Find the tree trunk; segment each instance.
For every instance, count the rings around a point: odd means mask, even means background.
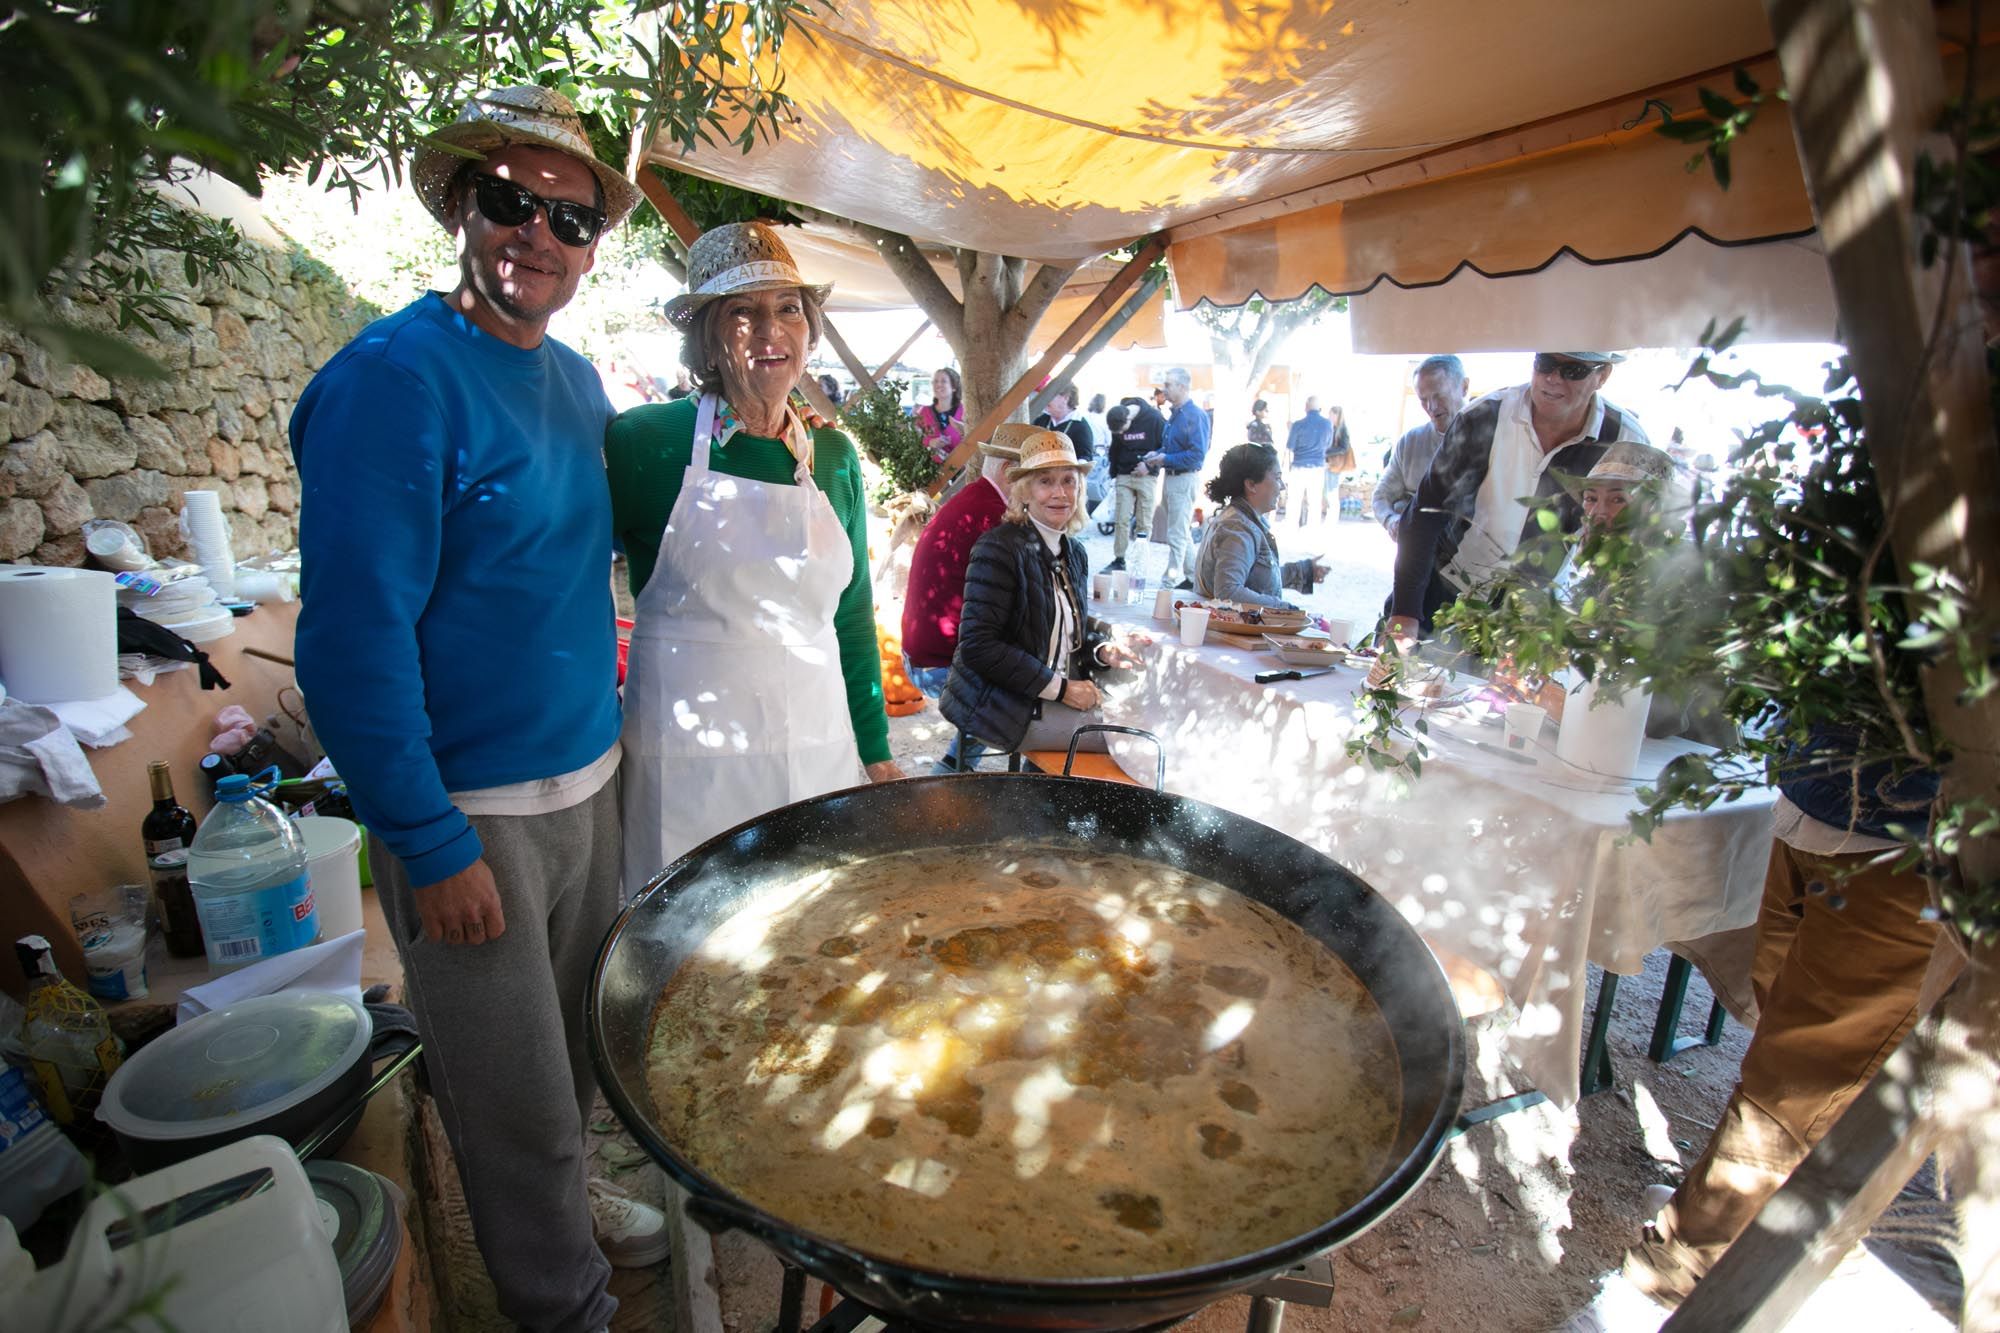
[[[844,228],[875,244],[879,255],[956,353],[965,399],[965,419],[969,424],[1002,399],[1027,368],[1026,347],[1037,324],[1078,265],[1042,264],[1029,277],[1027,261],[1015,257],[965,250],[953,251],[963,296],[956,297],[909,237],[806,208],[795,208],[802,217]]]

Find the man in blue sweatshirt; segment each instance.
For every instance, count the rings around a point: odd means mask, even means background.
[[[1310,395],[1305,401],[1305,415],[1290,425],[1287,444],[1291,465],[1285,481],[1291,504],[1296,513],[1295,527],[1316,528],[1319,524],[1328,455],[1334,440],[1334,424],[1321,412],[1318,398]]]
[[[1207,413],[1191,401],[1191,377],[1185,368],[1174,367],[1160,373],[1157,381],[1173,407],[1160,450],[1146,457],[1145,462],[1164,473],[1163,492],[1167,529],[1168,561],[1162,582],[1185,591],[1193,589],[1191,524],[1197,486],[1210,439],[1210,423]]]
[[[584,1041],[583,1012],[593,956],[620,907],[619,713],[609,564],[612,531],[601,449],[612,409],[591,364],[544,333],[593,263],[598,237],[637,204],[635,187],[595,159],[571,104],[544,88],[509,88],[479,95],[438,139],[473,153],[466,159],[426,143],[412,161],[412,181],[428,209],[458,241],[460,281],[368,326],[318,373],[298,403],[290,433],[302,480],[303,605],[296,640],[297,674],[317,732],[373,837],[370,858],[423,1040],[430,1080],[502,1315],[529,1329],[574,1333],[606,1327],[618,1303],[606,1291],[611,1267],[657,1263],[668,1251],[663,1215],[588,1180],[585,1128],[596,1087]]]

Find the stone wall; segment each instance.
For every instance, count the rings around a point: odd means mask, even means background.
[[[120,519],[142,531],[155,558],[187,553],[177,522],[183,491],[202,489],[219,491],[238,559],[297,545],[298,481],[288,445],[291,409],[315,370],[377,312],[354,299],[332,271],[307,256],[251,243],[249,263],[220,277],[189,285],[179,255],[156,254],[149,267],[159,285],[183,298],[190,327],[131,339],[169,370],[164,380],[108,379],[85,366],[61,364],[16,329],[0,326],[0,560],[53,565],[84,564],[83,523],[91,518]],[[92,328],[114,327],[108,309],[66,302],[63,311]]]

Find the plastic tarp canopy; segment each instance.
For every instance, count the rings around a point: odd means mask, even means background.
[[[1774,106],[1738,144],[1732,189],[1683,168],[1690,150],[1653,134],[1647,99],[1689,112],[1701,85],[1727,92],[1738,64],[1773,84],[1770,31],[1759,0],[1685,0],[1673,5],[1581,5],[1572,0],[1308,0],[1255,6],[1200,0],[849,0],[794,20],[783,51],[784,85],[797,120],[744,155],[733,146],[654,146],[653,160],[935,244],[1070,263],[1167,230],[1177,304],[1292,298],[1313,285],[1353,294],[1385,280],[1410,288],[1469,271],[1495,276],[1540,270],[1565,251],[1595,263],[1656,254],[1689,233],[1732,245],[1808,234],[1813,224],[1784,113]]]

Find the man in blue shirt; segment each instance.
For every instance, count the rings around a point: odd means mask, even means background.
[[[1187,369],[1175,367],[1161,373],[1157,381],[1173,408],[1160,449],[1143,460],[1164,474],[1164,497],[1168,559],[1162,582],[1185,591],[1192,590],[1192,544],[1191,526],[1196,490],[1209,442],[1210,426],[1208,415],[1190,400],[1191,378]]]
[[[668,1251],[664,1216],[588,1179],[585,1127],[596,1090],[581,1023],[594,954],[620,908],[619,713],[609,572],[610,513],[601,455],[611,407],[593,367],[544,332],[593,263],[598,236],[631,212],[638,191],[593,156],[577,115],[561,95],[531,86],[481,94],[435,139],[471,152],[467,159],[426,143],[412,160],[413,186],[459,246],[460,283],[372,324],[327,363],[300,398],[290,429],[302,480],[303,605],[296,640],[297,674],[319,736],[370,830],[372,867],[423,1039],[430,1080],[502,1315],[527,1328],[569,1333],[606,1327],[618,1303],[606,1291],[611,1267],[657,1263]]]
[[[1320,519],[1328,454],[1334,440],[1334,425],[1321,413],[1317,396],[1308,396],[1305,401],[1305,415],[1290,425],[1287,444],[1290,461],[1286,484],[1291,506],[1296,512],[1295,526],[1302,528],[1316,527]]]

